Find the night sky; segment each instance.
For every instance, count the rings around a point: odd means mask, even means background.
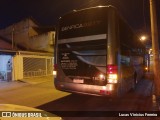
[[[149,0],[0,0],[0,29],[7,27],[7,26],[20,21],[28,17],[32,17],[41,25],[50,26],[54,26],[57,22],[58,18],[64,14],[74,9],[78,9],[100,5],[111,5],[115,6],[119,10],[120,14],[124,17],[135,32],[144,33],[149,33],[150,35],[150,17],[149,4]],[[160,20],[160,9],[157,7],[160,6],[160,0],[156,0],[157,12],[157,16],[159,22]]]

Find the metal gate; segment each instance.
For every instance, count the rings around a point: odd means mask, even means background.
[[[42,57],[23,57],[23,78],[38,77],[43,76],[52,75],[53,69],[53,65],[51,56],[50,58]]]
[[[40,77],[53,75],[53,53],[34,52],[24,51],[17,51],[15,56],[13,58],[13,79],[16,80],[24,80],[22,79],[27,78]]]

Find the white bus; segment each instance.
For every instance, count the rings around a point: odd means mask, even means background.
[[[132,88],[135,88],[137,81],[142,77],[143,73],[143,63],[144,47],[141,43],[139,39],[133,32],[128,25],[122,18],[118,13],[117,9],[112,6],[100,6],[79,10],[75,10],[61,17],[58,24],[57,29],[57,33],[55,51],[55,66],[54,70],[55,76],[54,82],[56,89],[73,93],[87,94],[91,95],[106,96],[116,96],[122,95],[128,91]]]

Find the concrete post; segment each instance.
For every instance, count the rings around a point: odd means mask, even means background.
[[[155,4],[155,0],[150,0],[150,12],[151,26],[152,42],[153,58],[153,64],[154,78],[155,90],[155,94],[158,106],[159,106],[160,100],[160,72],[159,57],[159,46],[158,37],[157,24],[156,11]]]

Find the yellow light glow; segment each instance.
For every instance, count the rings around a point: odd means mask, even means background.
[[[117,83],[117,80],[115,79],[108,79],[108,83]]]
[[[108,88],[105,86],[103,86],[102,89],[105,90]]]
[[[152,52],[152,49],[149,49],[149,54],[153,53]]]
[[[109,77],[107,78],[112,79],[117,79],[117,74],[109,74]]]
[[[53,75],[56,76],[57,75],[57,71],[53,71]]]
[[[117,79],[117,77],[118,79],[117,74],[109,74],[108,77],[108,83],[117,83],[118,82]]]
[[[98,7],[100,8],[105,7],[100,5]]]
[[[113,90],[113,84],[109,84],[108,86],[108,90],[111,91]]]
[[[140,40],[144,41],[145,39],[146,41],[146,36],[141,36]]]
[[[105,77],[103,74],[102,74],[100,74],[99,77],[101,80],[106,78]]]

